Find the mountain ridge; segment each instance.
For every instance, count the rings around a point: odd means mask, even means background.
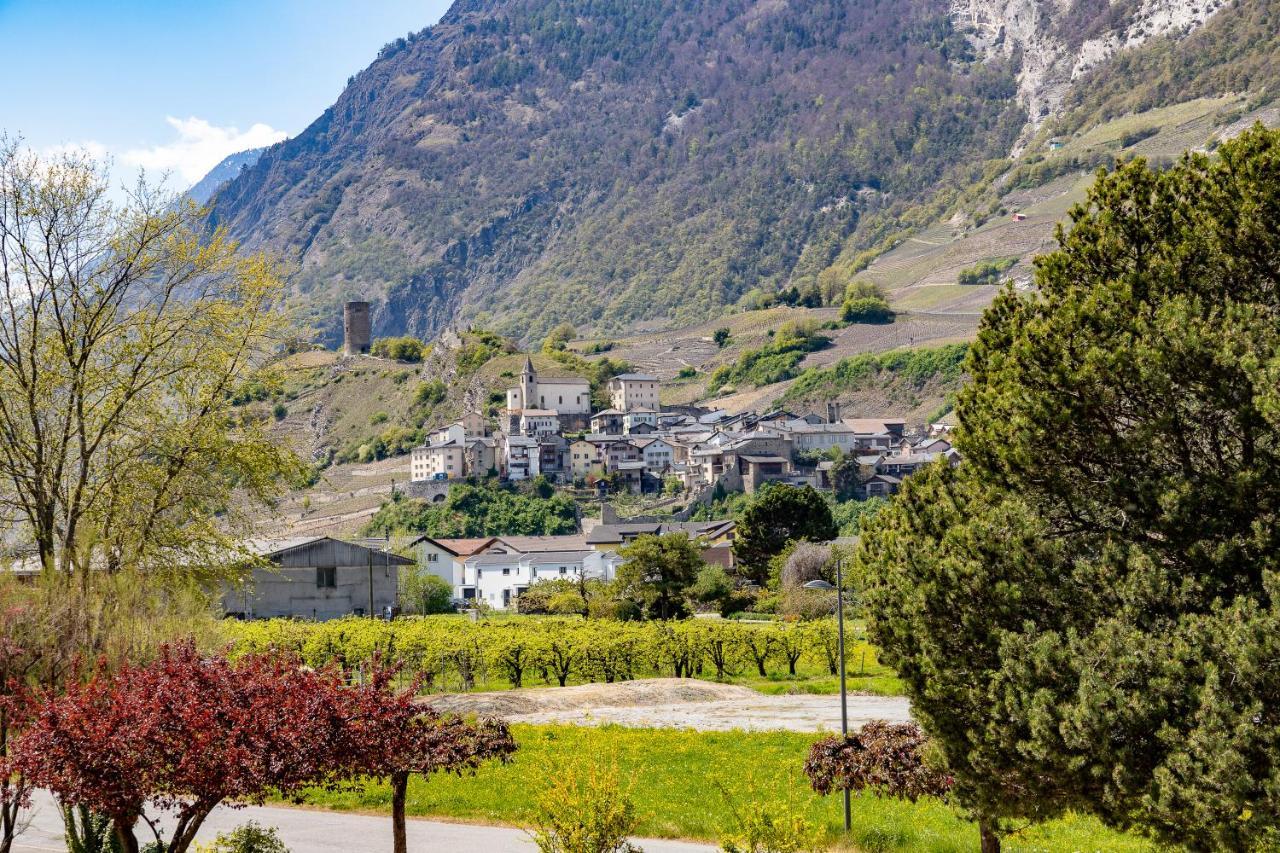
[[[341,299],[372,299],[376,334],[434,335],[446,328],[476,322],[531,341],[562,320],[603,333],[697,322],[793,286],[811,286],[824,271],[846,281],[903,231],[942,215],[971,216],[956,207],[1013,165],[1011,160],[1077,99],[1070,86],[1040,115],[1047,94],[1026,88],[1026,39],[984,37],[972,21],[1004,34],[1032,0],[954,0],[861,0],[813,3],[667,0],[468,0],[454,4],[439,24],[390,43],[303,134],[273,147],[216,194],[212,218],[252,247],[267,247],[298,263],[293,298],[327,343],[337,341]],[[1073,0],[1035,18],[1028,32],[1043,32],[1064,44],[1056,69],[1091,39],[1121,47],[1134,26],[1143,27],[1145,41],[1210,18],[1209,13],[1154,15],[1152,8],[1209,8],[1213,0],[1132,0],[1118,12],[1090,0]],[[1061,32],[1072,10],[1085,10],[1076,33]]]

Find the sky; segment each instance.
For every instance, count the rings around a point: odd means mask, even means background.
[[[336,99],[348,78],[371,63],[386,42],[437,22],[450,0],[0,0],[0,54],[8,79],[0,83],[0,131],[43,154],[74,146],[111,161],[113,180],[131,184],[141,167],[152,181],[167,173],[166,188],[184,190],[230,153],[272,143],[300,132]]]

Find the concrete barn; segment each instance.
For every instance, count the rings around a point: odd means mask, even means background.
[[[256,540],[248,544],[249,552],[272,565],[256,567],[244,582],[226,587],[222,598],[225,613],[246,618],[290,617],[319,620],[327,620],[353,614],[381,613],[397,605],[399,570],[415,564],[413,560],[390,553],[384,540],[345,541],[323,536],[281,540]]]

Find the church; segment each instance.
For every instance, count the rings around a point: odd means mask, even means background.
[[[507,410],[514,415],[532,410],[553,412],[560,416],[591,415],[591,389],[587,379],[575,377],[539,379],[531,360],[527,357],[519,379],[519,385],[507,390]]]

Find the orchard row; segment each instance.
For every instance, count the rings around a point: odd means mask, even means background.
[[[234,655],[273,650],[292,652],[313,667],[336,666],[349,671],[363,670],[376,660],[401,666],[403,674],[420,679],[424,690],[468,690],[478,685],[492,686],[499,678],[512,687],[579,682],[613,682],[645,677],[726,677],[753,673],[761,677],[795,676],[804,671],[837,674],[838,647],[835,619],[804,622],[743,623],[721,620],[656,621],[627,623],[547,617],[519,617],[474,623],[462,618],[445,616],[401,619],[390,622],[356,618],[311,624],[283,619],[225,624]]]

